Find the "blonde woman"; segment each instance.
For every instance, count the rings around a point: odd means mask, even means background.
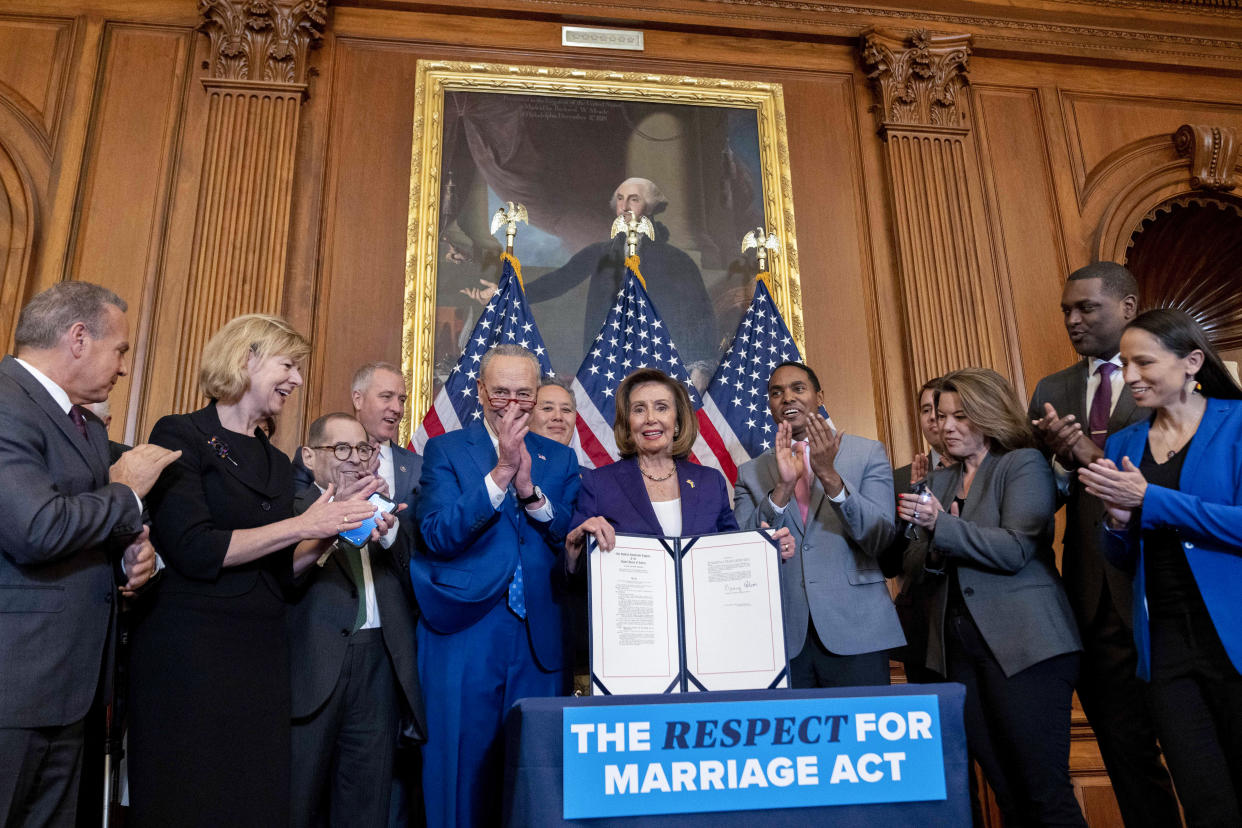
[[[920,528],[906,555],[922,560],[929,576],[937,579],[930,603],[927,668],[967,687],[965,718],[969,749],[994,789],[1007,826],[1086,826],[1070,782],[1068,767],[1071,701],[1079,665],[1080,639],[1056,569],[1052,545],[1056,501],[1054,479],[1048,463],[1036,448],[1026,412],[1009,383],[993,370],[969,368],[947,374],[935,396],[943,448],[956,464],[929,472],[927,494],[900,493],[897,515]]]
[[[162,417],[151,433],[150,442],[183,452],[150,495],[151,538],[166,564],[160,585],[142,611],[132,637],[130,750],[131,824],[139,826],[283,826],[289,823],[290,695],[285,593],[295,574],[327,552],[338,531],[358,527],[375,509],[360,499],[331,500],[331,489],[304,513],[293,516],[294,485],[291,461],[268,441],[268,429],[302,381],[301,367],[310,350],[307,341],[283,320],[262,314],[231,319],[204,347],[199,380],[210,404],[194,413]]]

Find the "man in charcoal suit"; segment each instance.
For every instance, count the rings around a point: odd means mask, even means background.
[[[7,825],[74,825],[83,759],[84,721],[99,688],[106,642],[117,602],[117,584],[127,596],[144,584],[155,570],[155,555],[141,521],[142,501],[165,467],[181,455],[154,445],[139,445],[110,465],[108,438],[102,423],[81,406],[104,400],[124,371],[129,338],[125,303],[108,289],[84,282],[62,282],[39,294],[22,310],[15,334],[16,354],[0,361],[0,464],[7,481],[0,489],[0,690],[0,823]]]
[[[1131,625],[1132,593],[1130,576],[1108,563],[1102,554],[1103,503],[1085,492],[1074,471],[1102,456],[1105,437],[1147,416],[1136,405],[1123,380],[1118,345],[1125,326],[1137,314],[1139,289],[1133,275],[1119,264],[1101,261],[1071,273],[1062,292],[1061,309],[1072,346],[1084,359],[1044,378],[1036,386],[1028,411],[1045,449],[1052,457],[1062,501],[1066,504],[1066,523],[1063,539],[1062,579],[1080,629],[1083,646],[1078,695],[1094,731],[1126,826],[1176,826],[1182,824],[1168,774],[1162,763],[1146,701],[1146,688],[1136,676],[1136,653]]]
[[[339,539],[331,554],[299,580],[299,595],[288,616],[291,650],[293,730],[292,824],[297,828],[328,825],[387,826],[398,726],[403,719],[420,736],[426,733],[416,659],[414,614],[406,595],[408,553],[397,553],[410,540],[395,522],[382,539],[358,549]],[[371,461],[375,450],[361,424],[349,414],[337,413],[321,417],[312,424],[301,457],[316,481],[295,499],[295,511],[306,510],[330,484],[342,498],[362,492],[376,480]]]

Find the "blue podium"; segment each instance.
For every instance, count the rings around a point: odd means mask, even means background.
[[[745,826],[805,826],[809,819],[835,826],[969,826],[971,818],[967,752],[963,721],[964,688],[957,684],[821,689],[522,699],[510,709],[506,722],[505,818],[508,826]]]

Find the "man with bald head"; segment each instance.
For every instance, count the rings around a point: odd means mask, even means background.
[[[609,208],[617,217],[631,213],[637,219],[645,216],[654,224],[655,240],[639,235],[638,254],[647,291],[669,330],[685,364],[701,360],[716,360],[719,355],[719,335],[711,303],[699,268],[691,257],[670,243],[668,228],[656,218],[668,207],[668,200],[656,183],[647,178],[630,177],[618,185],[609,201]],[[586,280],[590,280],[584,315],[583,353],[589,350],[625,277],[625,233],[620,233],[611,240],[590,245],[577,253],[563,266],[529,282],[526,286],[527,301],[538,303],[561,296]]]
[[[1029,414],[1047,454],[1051,455],[1066,511],[1062,564],[1063,581],[1078,622],[1083,644],[1078,694],[1096,737],[1126,826],[1176,826],[1181,824],[1169,777],[1162,763],[1146,702],[1146,687],[1136,676],[1136,654],[1132,630],[1130,576],[1111,565],[1102,555],[1103,504],[1083,490],[1073,470],[1102,456],[1105,437],[1144,417],[1123,381],[1118,347],[1123,329],[1138,311],[1138,284],[1127,268],[1112,262],[1096,262],[1070,274],[1062,291],[1061,312],[1070,341],[1082,360],[1039,381],[1031,400]]]

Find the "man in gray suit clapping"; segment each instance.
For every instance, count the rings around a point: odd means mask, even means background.
[[[155,570],[155,555],[141,521],[142,501],[164,469],[181,455],[151,444],[137,446],[110,465],[107,434],[99,419],[82,407],[106,399],[119,377],[125,375],[128,334],[124,302],[110,290],[84,282],[63,282],[39,294],[22,310],[15,334],[16,354],[0,361],[0,464],[6,479],[0,490],[0,721],[0,823],[7,825],[74,825],[82,761],[84,719],[97,692],[108,628],[114,617],[118,583],[126,596],[142,586]]]

